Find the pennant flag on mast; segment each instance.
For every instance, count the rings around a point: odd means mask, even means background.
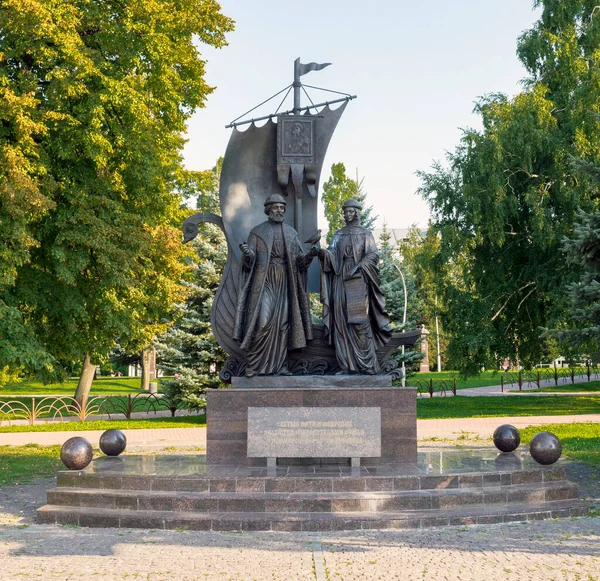
[[[316,70],[320,70],[330,65],[332,63],[320,63],[312,62],[306,64],[298,63],[298,72],[299,76],[304,75],[311,71]]]

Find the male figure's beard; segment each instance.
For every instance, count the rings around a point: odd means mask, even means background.
[[[268,218],[272,223],[282,223],[284,220],[284,216],[282,215],[269,215]]]

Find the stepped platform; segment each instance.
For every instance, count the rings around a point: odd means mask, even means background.
[[[512,454],[499,454],[493,449],[472,451],[448,450],[419,452],[415,463],[352,467],[348,465],[322,463],[309,466],[278,466],[274,468],[208,464],[202,455],[100,457],[83,471],[59,471],[56,487],[48,491],[47,504],[37,511],[38,522],[97,527],[151,528],[155,529],[305,531],[403,528],[510,522],[586,515],[587,504],[577,499],[577,486],[567,480],[563,461],[547,468],[536,464],[523,448]]]

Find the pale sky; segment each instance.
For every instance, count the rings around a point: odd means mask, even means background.
[[[520,82],[527,74],[516,58],[516,39],[536,21],[540,11],[533,11],[531,0],[424,0],[420,2],[401,0],[306,0],[295,3],[283,0],[221,0],[223,12],[236,21],[236,30],[228,35],[229,46],[217,50],[201,45],[201,53],[207,61],[206,80],[216,88],[204,109],[197,112],[190,122],[184,154],[187,168],[197,170],[209,169],[225,151],[231,131],[224,125],[293,82],[293,61],[299,56],[302,62],[332,62],[330,67],[301,76],[302,83],[358,95],[348,106],[332,138],[323,167],[320,186],[327,180],[332,163],[344,162],[348,175],[364,177],[364,185],[375,214],[394,228],[405,228],[414,223],[425,227],[429,214],[426,203],[415,193],[420,183],[414,172],[429,169],[434,160],[440,160],[459,143],[461,128],[480,127],[479,118],[471,112],[478,97],[495,91],[515,96],[521,89]],[[337,97],[307,88],[314,103]],[[281,96],[251,116],[275,112]],[[282,110],[291,108],[291,95]],[[303,94],[302,105],[310,104]]]

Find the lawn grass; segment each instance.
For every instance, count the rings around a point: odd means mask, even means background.
[[[170,417],[149,419],[84,421],[53,422],[31,425],[22,425],[0,426],[0,433],[29,432],[83,431],[100,430],[105,430],[114,428],[121,429],[146,429],[169,428],[179,428],[202,427],[206,425],[206,415],[189,415],[191,416]]]
[[[551,424],[539,426],[531,426],[524,429],[520,430],[521,438],[522,443],[529,443],[532,437],[539,432],[546,431],[555,434],[561,441],[564,455],[571,460],[585,462],[600,466],[600,424],[594,423],[576,423],[572,424]]]
[[[417,398],[417,418],[424,419],[465,418],[515,416],[524,416],[600,414],[600,397],[586,396],[485,396],[473,397],[458,396],[450,397]]]
[[[24,446],[0,446],[0,486],[27,484],[39,478],[53,475],[62,465],[60,458],[61,446],[40,446],[36,444],[29,444]]]
[[[600,392],[600,381],[591,381],[589,382],[572,383],[564,384],[559,384],[558,386],[544,387],[545,388],[526,390],[530,392]]]
[[[443,371],[441,372],[418,372],[407,378],[406,383],[409,386],[416,386],[417,381],[422,383],[431,379],[435,382],[440,381],[445,381],[450,382],[455,378],[457,390],[462,389],[478,387],[483,387],[496,385],[500,385],[502,372],[500,371],[485,371],[475,377],[466,378],[461,378],[457,371]]]
[[[56,394],[67,395],[74,395],[77,386],[78,380],[73,378],[61,383],[53,383],[45,385],[41,382],[32,380],[26,380],[15,383],[9,383],[0,389],[0,396],[11,395],[52,395]],[[136,393],[141,391],[141,377],[102,377],[93,381],[91,391],[91,395],[128,393]],[[158,382],[160,387],[160,380],[152,380]]]

